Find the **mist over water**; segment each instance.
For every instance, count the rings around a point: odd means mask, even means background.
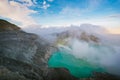
[[[120,59],[120,55],[118,51],[119,49],[120,51],[120,47],[112,46],[108,46],[107,44],[107,46],[100,44],[100,45],[88,43],[86,42],[81,42],[78,40],[74,39],[72,44],[72,48],[70,49],[72,49],[72,53],[71,54],[73,55],[77,58],[84,59],[91,63],[100,65],[101,66],[107,68],[105,69],[110,69],[107,71],[112,73],[111,69],[112,70],[116,70],[114,71],[113,72],[113,73],[120,74],[120,73],[117,72],[120,71],[120,65],[119,63]]]
[[[56,67],[64,67],[68,69],[71,73],[72,74],[77,77],[87,77],[92,76],[92,73],[95,72],[104,72],[111,73],[111,74],[120,76],[120,63],[119,65],[120,57],[120,52],[119,54],[120,47],[116,46],[111,46],[100,44],[89,43],[82,41],[79,40],[75,38],[74,39],[70,38],[72,39],[70,40],[68,45],[58,45],[60,52],[56,52],[51,58],[49,62],[49,66]]]
[[[73,26],[65,28],[53,28],[55,27],[49,28],[37,28],[38,31],[37,32],[35,28],[35,30],[31,28],[27,29],[26,30],[26,31],[35,33],[42,37],[46,39],[50,42],[55,43],[54,41],[59,37],[55,35],[64,32],[63,34],[62,34],[64,41],[66,37],[64,37],[65,33],[69,32],[72,35],[76,35],[73,37],[74,36],[69,36],[69,39],[67,39],[67,44],[56,43],[59,50],[57,52],[53,53],[49,61],[48,62],[49,67],[53,67],[66,68],[70,71],[71,74],[77,77],[87,77],[92,76],[92,73],[95,72],[106,72],[111,74],[120,76],[120,63],[119,65],[120,57],[120,36],[119,34],[117,35],[106,33],[106,31],[105,29],[98,26],[96,26],[88,24],[85,24],[81,26]],[[87,42],[83,40],[80,40],[80,38],[76,38],[83,32],[84,32],[88,35],[86,36],[84,35],[83,37],[88,37],[92,34],[93,35],[99,39],[97,44],[93,42]]]

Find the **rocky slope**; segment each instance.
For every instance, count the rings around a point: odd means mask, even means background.
[[[37,35],[29,33],[27,33],[23,31],[18,27],[15,25],[8,22],[4,20],[0,20],[0,80],[120,80],[120,79],[117,78],[107,74],[94,73],[96,74],[91,78],[82,79],[78,79],[72,76],[69,72],[69,71],[63,68],[48,68],[47,62],[50,57],[51,54],[55,51],[56,51],[56,48],[55,48],[45,40],[42,38],[37,36]]]
[[[34,34],[23,32],[20,28],[15,25],[8,22],[4,20],[0,20],[0,80],[57,80],[55,79],[60,80],[61,78],[65,79],[65,78],[70,78],[66,80],[73,80],[72,77],[67,70],[63,69],[56,69],[48,68],[47,62],[52,52],[56,50],[56,49],[51,46],[47,41],[42,38],[41,38]],[[68,75],[66,77],[64,75]],[[59,73],[60,72],[62,73]]]

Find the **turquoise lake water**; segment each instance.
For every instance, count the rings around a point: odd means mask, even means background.
[[[53,54],[51,57],[48,62],[49,67],[56,68],[65,68],[69,70],[72,75],[76,77],[81,78],[91,77],[93,72],[95,71],[96,72],[104,72],[104,68],[103,70],[100,66],[94,64],[94,65],[89,63],[89,62],[86,61],[81,59],[76,58],[72,55],[64,52],[59,51],[54,53]]]

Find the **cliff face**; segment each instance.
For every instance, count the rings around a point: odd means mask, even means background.
[[[55,79],[60,80],[62,79],[67,80],[76,80],[76,78],[75,78],[69,74],[69,72],[65,69],[58,69],[48,68],[47,62],[50,56],[56,49],[52,47],[51,46],[47,41],[42,38],[37,36],[37,35],[29,33],[27,33],[23,31],[18,27],[15,25],[8,22],[4,20],[0,20],[0,80],[57,80]]]
[[[23,31],[18,27],[15,25],[8,22],[4,20],[0,20],[0,60],[1,58],[0,67],[0,78],[4,80],[7,77],[8,77],[8,80],[11,78],[11,80],[14,79],[20,78],[21,80],[23,79],[22,77],[27,80],[27,77],[25,76],[29,76],[31,80],[31,77],[35,78],[35,80],[40,80],[44,77],[42,75],[45,70],[46,68],[47,70],[47,61],[49,57],[49,54],[53,52],[50,52],[50,46],[44,39],[40,38],[36,35],[35,34],[27,33]],[[30,70],[34,69],[33,70],[33,71]],[[13,76],[16,75],[16,77]],[[15,73],[17,72],[18,74]],[[6,74],[6,77],[5,76]],[[40,76],[37,76],[38,75]]]
[[[0,45],[1,43],[0,48],[0,53],[1,53],[0,55],[2,56],[9,57],[13,59],[20,60],[21,62],[21,60],[23,61],[30,62],[31,59],[34,54],[35,54],[37,47],[35,44],[34,46],[35,42],[36,36],[31,34],[28,34],[20,31],[16,31],[12,32],[14,31],[10,32],[12,31],[9,31],[5,32],[0,32]],[[31,38],[32,36],[33,38],[33,39]]]
[[[0,33],[0,55],[6,57],[17,60],[29,63],[33,63],[32,64],[34,63],[38,65],[41,64],[35,60],[38,60],[39,59],[40,62],[44,62],[44,64],[47,59],[45,57],[46,55],[49,51],[50,46],[49,45],[48,43],[43,40],[45,39],[40,39],[37,35],[28,33],[25,32],[20,30],[20,28],[12,24],[8,23],[4,21],[5,22],[1,21],[3,22],[0,22],[0,24],[4,23],[6,24],[0,25],[1,26],[6,27],[1,29],[0,30],[1,30]],[[41,59],[40,61],[40,58],[44,58],[45,59]],[[36,55],[40,57],[38,58],[36,56]]]

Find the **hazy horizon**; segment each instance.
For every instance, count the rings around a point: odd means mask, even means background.
[[[87,23],[104,27],[111,33],[114,34],[120,34],[120,25],[119,21],[120,17],[120,0],[0,0],[0,18],[3,19],[7,20],[21,27],[22,28],[30,26],[28,25],[33,25],[33,28],[37,24],[39,28],[42,24],[43,27],[58,26],[64,27],[66,26],[73,25],[77,25],[77,26],[82,24]]]

